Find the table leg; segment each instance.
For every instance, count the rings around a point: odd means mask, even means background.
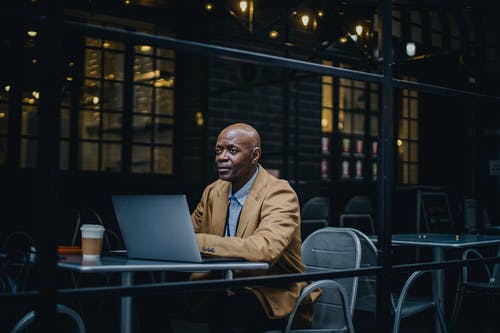
[[[132,314],[132,296],[123,296],[121,299],[121,314],[120,333],[133,333],[132,325],[133,321]],[[122,286],[131,286],[133,283],[133,272],[122,272],[121,280]]]
[[[444,317],[444,308],[444,269],[436,269],[433,274],[433,296],[437,306],[440,310]],[[434,261],[439,262],[444,262],[444,248],[434,247],[433,251],[434,257]],[[438,315],[436,310],[435,317],[436,333],[442,333]]]

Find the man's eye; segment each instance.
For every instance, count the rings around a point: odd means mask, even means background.
[[[238,152],[238,150],[236,149],[230,149],[230,153],[234,154]]]

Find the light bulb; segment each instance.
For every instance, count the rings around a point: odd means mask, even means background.
[[[357,35],[361,35],[363,31],[363,27],[361,25],[357,25],[355,28]]]
[[[307,14],[305,14],[301,16],[301,20],[302,24],[306,27],[308,26],[310,18],[309,17]]]
[[[415,43],[411,42],[410,42],[406,44],[406,53],[409,57],[413,57],[415,55],[416,51],[416,47]]]
[[[241,11],[244,12],[247,10],[248,6],[248,2],[244,0],[243,0],[239,2],[239,6]]]

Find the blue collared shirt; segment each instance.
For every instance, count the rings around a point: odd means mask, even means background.
[[[241,211],[246,199],[259,171],[258,166],[254,174],[245,185],[236,192],[237,193],[232,194],[232,186],[228,198],[229,203],[228,212],[227,222],[225,230],[225,236],[235,236],[236,234],[239,218]]]

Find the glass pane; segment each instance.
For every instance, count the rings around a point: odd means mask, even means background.
[[[341,166],[341,177],[342,179],[346,179],[350,178],[350,166],[349,161],[345,160],[343,160]]]
[[[366,107],[366,99],[365,95],[366,95],[364,91],[359,89],[355,89],[357,90],[354,90],[354,102],[353,107],[357,109],[365,109]]]
[[[103,118],[103,130],[102,137],[104,140],[117,141],[121,141],[122,137],[122,115],[118,113],[109,113],[103,112],[102,116]]]
[[[37,108],[36,106],[28,105],[23,105],[22,112],[22,117],[21,134],[24,135],[31,135],[36,136],[37,134],[38,123],[37,114]]]
[[[104,81],[103,102],[103,108],[109,110],[116,110],[121,111],[123,107],[123,84],[114,82]]]
[[[370,96],[370,109],[373,111],[378,111],[378,94],[376,93],[371,93]]]
[[[136,53],[148,55],[152,55],[154,50],[152,46],[148,45],[135,45],[135,47],[134,48]]]
[[[364,88],[365,86],[365,82],[361,81],[354,81],[354,87],[359,88]]]
[[[343,130],[343,132],[347,134],[352,133],[351,118],[351,114],[346,112],[345,114],[344,112]],[[340,126],[339,127],[340,129]]]
[[[152,130],[151,123],[152,119],[148,116],[133,116],[133,133],[132,137],[134,142],[149,143],[152,141],[151,134],[151,128]]]
[[[327,84],[323,84],[322,87],[322,106],[325,107],[333,107],[333,90],[332,86]]]
[[[168,78],[174,75],[175,73],[175,65],[174,61],[161,59],[157,59],[157,67],[160,71],[161,77]]]
[[[374,136],[378,136],[378,119],[376,116],[372,116],[371,118],[370,116],[370,135]]]
[[[405,163],[403,163],[402,166],[402,183],[405,184],[409,184],[409,174],[408,165]]]
[[[102,157],[101,155],[102,165],[101,170],[106,171],[112,171],[119,172],[121,169],[121,144],[110,144],[106,143],[102,145]]]
[[[418,184],[418,165],[415,164],[411,164],[409,167],[410,178],[409,183],[412,184]]]
[[[322,132],[325,133],[332,133],[333,131],[333,110],[331,109],[323,108],[322,111],[322,117],[321,124]]]
[[[418,100],[413,98],[410,101],[410,117],[414,119],[417,119],[418,117]]]
[[[89,142],[80,142],[79,147],[80,158],[79,169],[81,170],[94,171],[98,171],[98,155],[99,147],[97,143]]]
[[[410,138],[413,139],[417,139],[418,137],[418,121],[412,120],[410,122]]]
[[[5,137],[0,137],[0,165],[2,165],[6,163],[7,157],[7,138]]]
[[[408,133],[408,122],[406,119],[402,119],[400,122],[399,131],[399,138],[403,139],[407,139],[409,138]]]
[[[361,180],[363,179],[363,162],[361,160],[357,160],[355,166],[355,177],[356,179]]]
[[[378,170],[377,168],[377,164],[378,163],[374,162],[372,164],[372,177],[374,181],[377,180],[377,174]]]
[[[134,85],[134,112],[143,113],[151,113],[151,106],[153,94],[153,88],[150,86],[138,85]]]
[[[8,105],[6,104],[0,104],[0,134],[7,134],[8,132]]]
[[[101,45],[101,39],[97,38],[86,37],[85,39],[87,47],[88,46],[100,47]]]
[[[110,52],[105,52],[105,65],[104,78],[111,80],[118,80],[123,81],[124,77],[124,56],[122,53]]]
[[[100,78],[102,69],[101,62],[101,51],[99,50],[90,49],[86,49],[85,54],[85,67],[84,67],[86,71],[85,74],[86,77],[95,78]]]
[[[95,80],[85,80],[84,87],[82,88],[81,106],[88,109],[92,109],[97,110],[99,109],[99,105],[101,98],[100,86],[100,82]]]
[[[323,159],[321,163],[321,176],[324,181],[328,181],[329,179],[329,164],[327,159]]]
[[[104,40],[102,43],[102,47],[105,49],[112,50],[124,50],[124,44],[123,42],[108,40]]]
[[[173,135],[172,120],[168,118],[158,118],[157,120],[156,118],[157,126],[155,136],[155,143],[166,144],[173,144]]]
[[[163,88],[161,89],[156,89],[156,114],[161,115],[166,115],[173,116],[174,114],[174,93],[172,90]]]
[[[60,136],[62,138],[69,138],[70,128],[70,110],[66,109],[61,109]]]
[[[154,79],[159,78],[159,71],[155,71],[153,59],[152,57],[140,56],[136,56],[134,60],[134,82],[152,83]]]
[[[403,97],[402,100],[402,117],[407,118],[408,118],[409,114],[408,109],[408,99],[407,97]]]
[[[20,164],[22,168],[29,168],[34,167],[36,166],[37,146],[37,140],[33,139],[22,138],[21,141],[21,149]]]
[[[365,127],[365,118],[364,114],[357,113],[355,114],[354,115],[354,129],[353,133],[356,134],[362,135],[365,134],[364,125]]]
[[[172,58],[176,57],[175,56],[175,52],[173,50],[167,49],[157,49],[157,52],[158,56]]]
[[[84,139],[98,139],[99,135],[100,113],[91,111],[80,111],[79,116],[79,138]]]
[[[151,157],[150,152],[151,148],[148,146],[144,146],[132,145],[132,172],[137,173],[149,173],[151,165]]]
[[[411,143],[410,144],[410,161],[413,162],[418,162],[418,143],[413,142]]]
[[[173,174],[173,152],[171,147],[154,147],[154,173],[159,174]]]
[[[333,84],[333,77],[331,76],[322,76],[322,83],[327,84]]]
[[[69,142],[65,140],[61,140],[60,143],[60,161],[59,166],[61,170],[68,170],[69,166]]]
[[[339,109],[345,109],[346,105],[346,89],[344,87],[340,87],[339,90]]]
[[[342,152],[346,154],[349,154],[351,151],[351,142],[350,138],[343,138],[342,141]]]

